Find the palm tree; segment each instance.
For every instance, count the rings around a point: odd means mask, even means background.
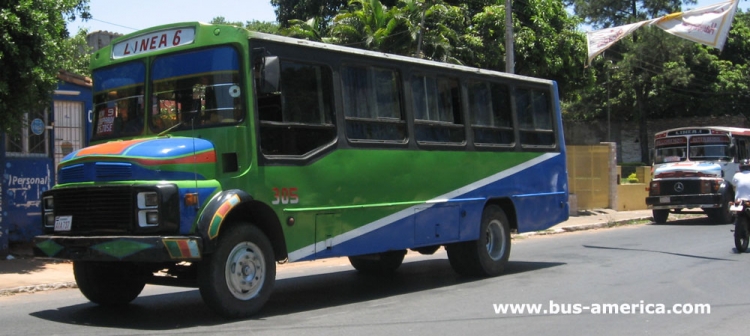
[[[331,30],[331,35],[335,43],[371,50],[401,54],[407,54],[413,42],[410,32],[411,23],[405,16],[400,15],[398,7],[387,8],[378,0],[352,0],[349,4],[351,9],[341,13],[334,17],[334,23]]]

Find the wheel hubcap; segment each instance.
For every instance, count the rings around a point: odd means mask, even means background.
[[[501,259],[504,255],[506,247],[507,242],[505,240],[505,231],[504,227],[500,221],[496,220],[492,220],[488,225],[486,231],[486,247],[488,254],[490,258],[496,261]]]
[[[258,246],[250,242],[242,242],[234,247],[228,256],[225,271],[225,275],[228,288],[233,296],[241,300],[249,300],[256,296],[262,288],[266,273],[264,256]]]

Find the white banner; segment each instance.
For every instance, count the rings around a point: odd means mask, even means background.
[[[669,33],[689,40],[711,46],[721,50],[724,44],[734,16],[738,4],[738,0],[703,7],[688,11],[674,13],[655,20],[653,24],[655,24]]]
[[[588,55],[587,64],[590,64],[592,59],[621,39],[631,34],[635,30],[645,24],[651,22],[648,20],[631,24],[609,28],[588,32],[586,33],[587,37]]]

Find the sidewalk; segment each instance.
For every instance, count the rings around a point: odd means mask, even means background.
[[[8,260],[0,260],[0,296],[12,295],[18,293],[26,293],[64,288],[76,288],[72,270],[72,263],[68,262],[33,258],[30,245],[11,246],[11,254]],[[572,216],[569,220],[559,224],[545,231],[524,233],[520,236],[529,236],[539,234],[549,234],[602,228],[633,221],[646,220],[651,220],[651,210],[623,211],[619,212],[608,209],[599,209],[584,212],[580,212],[579,216]]]

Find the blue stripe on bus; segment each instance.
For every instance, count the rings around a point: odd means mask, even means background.
[[[116,88],[138,85],[142,85],[145,80],[145,65],[139,61],[133,62],[97,70],[93,74],[93,84],[95,93]]]
[[[226,47],[215,48],[184,53],[157,58],[154,62],[152,68],[152,80],[159,80],[169,78],[185,76],[194,76],[198,74],[223,71],[239,71],[239,61],[237,52],[234,48],[226,46]]]
[[[479,235],[479,226],[484,202],[477,201],[488,199],[482,195],[509,195],[514,203],[520,232],[543,230],[567,219],[568,211],[566,196],[567,181],[558,181],[555,175],[545,182],[554,182],[552,186],[528,185],[526,181],[538,180],[539,173],[553,171],[565,172],[565,157],[559,153],[548,153],[522,164],[433,199],[424,204],[413,206],[397,212],[361,227],[333,237],[331,242],[332,248],[328,249],[324,240],[289,253],[289,261],[297,261],[339,256],[366,254],[389,250],[394,250],[431,245],[427,243],[420,245],[415,240],[415,231],[418,224],[416,215],[422,223],[440,223],[448,226],[445,230],[452,232],[457,231],[458,235],[455,239],[436,241],[433,245],[476,239]],[[457,203],[457,212],[461,214],[455,222],[445,221],[444,213],[438,208]],[[518,190],[551,188],[555,188],[562,191],[539,193],[528,192],[518,195]],[[533,180],[530,176],[537,176]],[[511,197],[517,195],[523,197]]]

